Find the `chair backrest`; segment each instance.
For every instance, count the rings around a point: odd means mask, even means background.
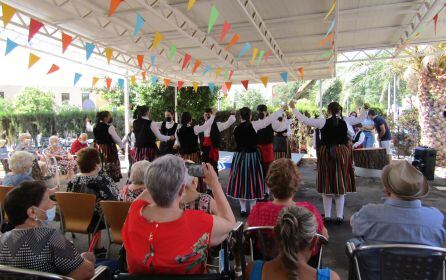
[[[15,188],[12,186],[6,186],[0,185],[0,206],[1,204],[3,208],[3,203],[6,197],[7,193],[13,189]]]
[[[88,233],[87,229],[92,219],[94,213],[96,202],[96,196],[92,194],[79,193],[69,192],[56,192],[55,194],[57,203],[61,212],[63,220],[64,226],[64,232]]]
[[[118,244],[122,244],[122,238],[121,231],[131,204],[131,202],[113,201],[100,201],[101,208],[105,219],[106,224],[111,234],[111,238],[112,242]]]
[[[231,279],[231,275],[215,274],[211,274],[189,275],[136,275],[132,275],[125,273],[121,273],[117,275],[116,274],[115,279],[122,280],[183,280],[187,279],[196,280],[224,280]]]
[[[1,279],[15,279],[28,280],[26,279],[33,280],[45,280],[49,279],[68,280],[73,280],[73,278],[68,277],[50,273],[27,269],[11,267],[11,266],[0,265],[0,271]]]
[[[278,253],[276,243],[274,236],[274,226],[256,226],[244,229],[244,236],[249,245],[250,256],[253,261],[257,259],[264,260],[270,260],[274,258]]]

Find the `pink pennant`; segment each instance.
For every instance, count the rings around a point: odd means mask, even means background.
[[[28,37],[28,41],[29,43],[34,36],[40,29],[42,26],[43,28],[43,23],[40,22],[32,18],[30,18],[29,33]]]
[[[433,17],[434,23],[435,36],[437,33],[437,24],[439,16],[439,13],[438,13]]]
[[[182,70],[184,70],[184,69],[187,65],[191,59],[191,56],[187,53],[186,53],[184,58],[182,66]]]
[[[272,53],[270,52],[272,51],[267,51],[264,56],[264,61],[267,62],[268,60],[268,59]]]
[[[230,70],[229,75],[229,79],[230,81],[234,73],[234,70]]]
[[[222,42],[231,28],[231,25],[226,21],[224,21],[223,27],[220,37],[220,43]]]

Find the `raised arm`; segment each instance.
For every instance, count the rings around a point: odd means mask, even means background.
[[[306,125],[318,128],[320,129],[324,127],[326,120],[323,118],[319,118],[317,119],[313,118],[309,118],[304,115],[301,113],[295,108],[294,107],[293,112],[294,116],[301,122],[305,124]]]
[[[115,143],[122,149],[124,148],[124,145],[121,139],[117,134],[114,126],[112,125],[110,125],[108,131],[112,138]]]
[[[227,129],[233,124],[235,123],[236,119],[235,115],[231,115],[226,122],[217,122],[217,125],[220,132],[221,132]]]
[[[272,124],[273,121],[278,119],[283,113],[285,111],[282,109],[280,109],[277,111],[265,118],[260,120],[252,121],[252,125],[256,132],[259,130],[264,128],[271,124]]]
[[[210,118],[202,125],[196,125],[193,127],[194,131],[194,132],[197,136],[198,134],[203,132],[210,128],[211,128],[212,125],[215,119],[215,114],[212,114]]]
[[[363,110],[359,116],[357,117],[349,116],[351,117],[344,117],[344,119],[347,123],[351,125],[355,125],[360,123],[364,121],[367,117],[368,113],[368,110]]]
[[[152,132],[154,133],[157,138],[158,139],[163,142],[171,140],[171,136],[168,136],[162,135],[156,123],[154,122],[152,122],[150,127]]]

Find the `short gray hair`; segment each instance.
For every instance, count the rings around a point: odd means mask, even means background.
[[[53,136],[49,137],[49,143],[54,142],[52,141],[57,140],[60,138],[56,135],[51,135]]]
[[[9,168],[15,173],[24,173],[30,169],[33,165],[34,159],[35,161],[35,156],[32,154],[28,152],[24,151],[18,151],[14,152],[9,161]]]
[[[130,181],[133,184],[140,185],[144,184],[144,176],[147,169],[150,165],[150,162],[146,160],[142,160],[133,164],[131,168]]]
[[[184,161],[180,157],[172,155],[165,155],[153,161],[146,171],[144,181],[145,185],[149,192],[154,202],[160,207],[169,207],[177,197],[180,189],[185,183],[187,171]]]

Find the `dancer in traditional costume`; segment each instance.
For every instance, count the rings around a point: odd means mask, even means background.
[[[149,119],[149,111],[148,107],[144,105],[137,108],[137,119],[133,123],[133,132],[135,135],[135,150],[134,154],[133,163],[135,163],[141,160],[146,160],[150,162],[154,160],[158,155],[158,147],[156,144],[157,139],[163,142],[174,140],[174,136],[166,136],[161,134],[159,129],[155,122]]]
[[[214,168],[218,175],[218,169],[219,151],[221,139],[221,132],[229,128],[236,120],[235,113],[232,113],[226,122],[217,122],[214,120],[211,127],[207,129],[202,133],[200,133],[200,141],[202,148],[202,161],[211,164]],[[207,120],[211,117],[212,113],[212,109],[210,108],[205,111],[204,115],[204,119]]]
[[[160,128],[161,134],[167,136],[174,136],[177,129],[177,124],[174,119],[173,113],[174,112],[170,110],[166,110],[164,114],[165,118],[163,122],[157,123]],[[174,154],[175,152],[173,148],[174,144],[175,144],[175,140],[171,140],[163,142],[160,143],[159,154],[161,155],[170,154]]]
[[[287,118],[286,113],[277,119],[273,121],[272,126],[274,133],[273,150],[274,148],[274,159],[285,158],[291,158],[291,155],[289,138],[287,138],[291,136],[291,129],[290,127],[291,123],[291,119]]]
[[[121,139],[117,134],[115,128],[112,124],[113,119],[111,113],[108,111],[102,111],[97,113],[96,118],[96,122],[93,129],[94,138],[95,143],[95,147],[100,153],[102,168],[110,178],[112,178],[115,182],[119,182],[122,177],[120,164],[117,146],[118,145],[124,154],[124,145],[121,140]]]
[[[257,131],[258,139],[258,146],[260,151],[262,164],[263,166],[264,176],[266,176],[270,165],[274,160],[274,151],[273,147],[274,135],[274,131],[270,122],[267,126]],[[262,120],[268,117],[268,113],[267,106],[263,104],[257,106],[258,118]],[[274,122],[278,117],[273,120]]]
[[[233,156],[230,173],[227,194],[234,198],[239,199],[241,207],[242,216],[246,216],[248,207],[252,209],[257,199],[263,199],[265,194],[264,171],[258,146],[258,131],[270,125],[276,119],[283,114],[284,110],[281,109],[267,117],[255,121],[251,121],[252,115],[250,108],[245,107],[239,110],[241,118],[241,123],[234,129],[234,134],[236,145],[236,151]]]

